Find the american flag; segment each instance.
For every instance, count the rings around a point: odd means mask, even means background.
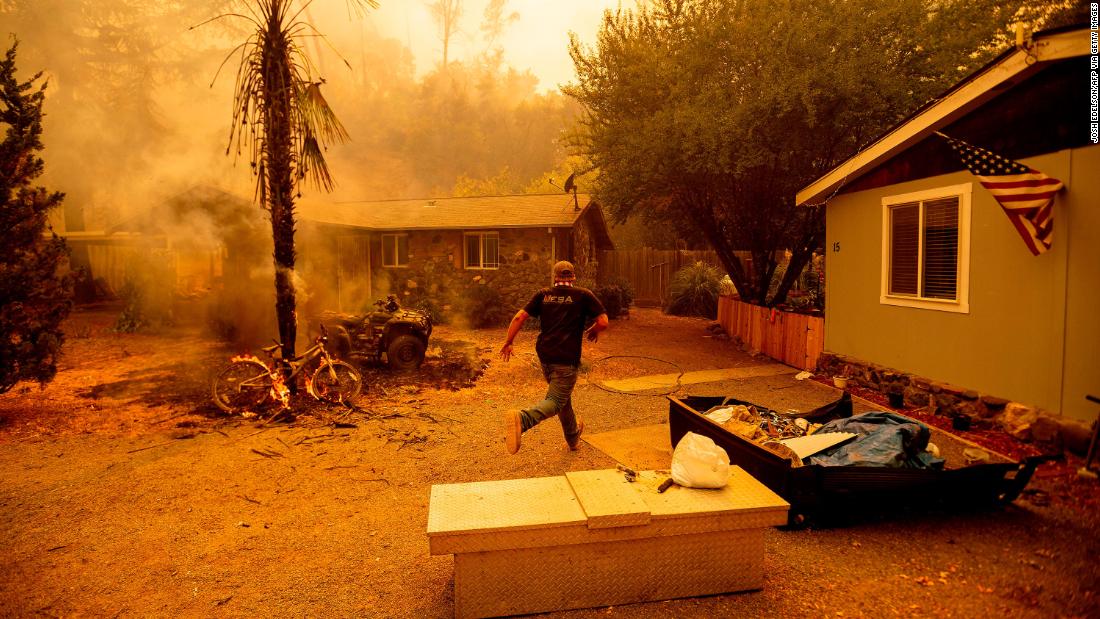
[[[937,133],[948,142],[968,169],[997,200],[1033,255],[1038,255],[1050,249],[1053,229],[1053,204],[1055,194],[1063,187],[1063,183],[1023,164],[1000,156],[974,145]]]

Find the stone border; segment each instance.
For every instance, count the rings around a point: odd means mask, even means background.
[[[1087,451],[1092,432],[1090,424],[1061,416],[1039,408],[957,386],[933,380],[826,350],[818,357],[817,373],[835,377],[846,377],[855,384],[885,394],[902,394],[906,407],[923,407],[928,413],[953,418],[965,418],[973,427],[1000,428],[1017,439],[1036,443],[1046,449],[1066,449],[1082,455]]]

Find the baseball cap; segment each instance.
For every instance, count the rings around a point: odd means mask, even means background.
[[[571,262],[565,261],[560,261],[553,265],[552,272],[554,280],[564,280],[562,281],[572,280],[576,278],[574,266]]]

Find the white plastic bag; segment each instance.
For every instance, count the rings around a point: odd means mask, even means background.
[[[730,464],[728,454],[710,438],[688,431],[677,445],[673,453],[671,469],[671,476],[678,485],[696,488],[721,488],[728,484]]]

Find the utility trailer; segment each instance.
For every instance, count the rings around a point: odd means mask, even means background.
[[[904,508],[940,506],[947,509],[987,508],[1012,502],[1025,487],[1039,464],[1053,458],[1049,456],[1029,457],[1017,462],[990,450],[990,463],[966,464],[961,452],[972,444],[952,434],[931,426],[932,438],[947,461],[943,470],[905,468],[804,465],[797,468],[788,460],[751,441],[731,432],[704,415],[715,406],[730,405],[755,406],[761,413],[776,414],[765,407],[730,397],[712,396],[668,396],[671,443],[674,447],[688,431],[711,438],[728,453],[730,460],[790,503],[789,524],[794,525],[847,515]],[[846,392],[839,400],[800,416],[818,423],[852,415],[851,397]]]

